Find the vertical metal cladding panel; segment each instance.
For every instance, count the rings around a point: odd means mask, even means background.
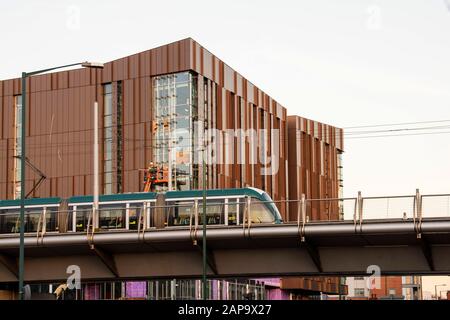
[[[74,176],[74,190],[73,188],[74,195],[82,195],[83,193],[83,177],[78,175],[76,176]]]
[[[4,100],[2,94],[2,82],[0,82],[0,139],[2,139],[4,138],[5,116],[5,107],[3,101]]]
[[[74,87],[79,86],[79,73],[75,71],[78,71],[79,70],[74,70],[70,72],[68,72],[68,87]]]
[[[8,160],[7,156],[8,156],[7,148],[8,146],[7,141],[7,139],[0,140],[0,184],[6,183],[7,182],[8,172],[8,166],[7,164]]]
[[[163,46],[159,48],[161,57],[160,65],[161,69],[161,73],[165,73],[164,74],[168,73],[169,68],[168,51],[168,46]]]
[[[209,81],[207,81],[208,89],[208,100],[207,107],[211,115],[210,126],[212,128],[217,128],[218,118],[217,100],[219,98],[217,97],[218,87],[216,83]],[[216,163],[214,164],[213,165],[213,172],[211,173],[214,173],[212,181],[212,187],[217,189],[218,185],[218,171],[219,173],[218,164]]]
[[[201,65],[202,67],[202,58],[201,47],[198,43],[194,41],[195,62],[195,66],[194,70],[199,73],[202,74]]]
[[[204,49],[203,50],[203,75],[209,79],[213,80],[213,56],[208,50]]]
[[[63,147],[65,143],[65,137],[64,133],[67,119],[66,115],[66,111],[68,102],[68,89],[63,89],[61,97],[61,104],[58,105],[58,121],[59,125],[58,128],[57,151],[57,158],[58,156],[57,165],[57,177],[65,177],[64,168],[64,156],[65,158]],[[63,180],[60,185],[58,182],[58,186],[61,192],[65,192],[64,187]]]
[[[104,64],[104,67],[102,72],[102,76],[101,83],[108,83],[112,81],[113,73],[113,63],[111,62],[109,62]]]
[[[132,89],[133,90],[127,94],[131,94],[133,99],[131,103],[132,103],[133,113],[133,123],[137,124],[138,123],[142,122],[140,110],[141,101],[140,100],[141,97],[139,93],[139,79],[131,79],[133,85]]]
[[[139,58],[138,75],[136,75],[136,77],[140,76],[141,77],[146,77],[151,76],[151,64],[150,60],[151,60],[150,54],[151,56],[150,50],[147,50],[138,54]],[[131,76],[135,75],[132,73],[130,73],[130,77]]]
[[[46,174],[48,177],[50,184],[51,182],[51,178],[54,177],[53,173],[54,159],[55,155],[54,153],[55,133],[57,124],[56,113],[57,103],[58,99],[57,96],[58,90],[54,90],[51,92],[49,92],[49,101],[48,99],[49,106],[48,110],[50,122],[48,129],[48,140],[47,138],[48,143],[46,151],[47,153],[46,164],[45,168],[46,170]],[[50,196],[52,191],[50,186]]]
[[[129,175],[130,171],[124,171],[123,176],[124,177],[123,182],[123,188],[124,192],[130,192],[130,186],[129,188],[130,184],[130,179]]]
[[[261,164],[260,153],[261,155],[260,134],[261,125],[260,120],[260,110],[259,108],[256,104],[253,108],[253,116],[254,128],[256,131],[256,141],[252,141],[256,146],[255,150],[256,152],[254,164],[254,186],[261,189],[262,187],[260,169],[261,171]]]
[[[229,147],[232,148],[232,186],[234,188],[238,188],[239,173],[238,154],[238,142],[237,138],[234,133],[230,138],[232,145]],[[231,117],[232,119],[230,124],[230,128],[235,133],[238,127],[238,117],[239,119],[237,99],[240,99],[236,95],[232,94],[231,98],[232,100]]]
[[[151,121],[151,98],[153,89],[151,83],[151,77],[145,77],[143,78],[138,78],[136,85],[138,93],[139,99],[139,103],[137,107],[139,116],[138,122],[144,123]]]
[[[112,81],[116,81],[123,80],[128,78],[128,58],[121,58],[123,59],[116,60],[113,62],[112,71]]]
[[[155,74],[164,74],[166,70],[167,59],[164,58],[164,49],[161,47],[154,49],[155,56],[156,58],[154,61],[156,69]],[[153,61],[153,56],[152,55],[152,59]]]
[[[14,176],[13,178],[14,170],[14,157],[13,159],[14,153],[14,148],[13,150],[14,140],[12,139],[6,139],[7,143],[7,155],[6,153],[7,159],[7,178],[6,176],[7,182],[7,187],[6,185],[7,191],[6,189],[7,195],[7,199],[13,199],[13,186]]]
[[[180,70],[185,70],[192,69],[191,66],[191,39],[185,39],[180,42],[179,50],[180,58],[179,56],[180,62]]]
[[[79,87],[78,87],[68,89],[68,97],[67,106],[64,113],[64,118],[66,124],[65,129],[63,133],[64,140],[62,148],[64,168],[63,169],[65,176],[73,176],[73,165],[74,163],[72,153],[74,153],[74,145],[71,139],[72,132],[76,130],[73,119],[76,113],[75,111],[76,99],[79,99]]]
[[[203,49],[200,45],[199,47],[199,54],[200,62],[199,60],[200,66],[200,74],[204,74],[204,47]]]
[[[125,80],[123,83],[123,103],[124,117],[123,121],[124,125],[131,125],[135,122],[134,115],[134,94],[133,96],[134,89],[134,85],[132,80]]]
[[[85,86],[80,88],[78,101],[75,105],[75,111],[74,122],[77,129],[74,136],[74,159],[75,163],[74,174],[76,175],[80,175],[82,171],[84,159],[84,151],[83,144],[88,142],[83,141],[82,130],[86,130],[88,124],[82,122],[87,122],[89,118],[86,119],[88,115],[93,113],[93,102],[89,101],[89,90],[90,86]],[[79,180],[76,181],[79,182]]]
[[[173,73],[177,71],[178,69],[178,43],[172,43],[168,45],[167,52],[167,61],[168,59],[167,66],[167,72],[169,73]]]
[[[57,73],[57,88],[59,89],[63,89],[68,87],[68,71],[65,71]]]
[[[160,59],[158,58],[158,54],[157,49],[154,49],[150,50],[150,64],[151,70],[150,68],[151,74],[151,76],[155,76],[156,75],[161,74],[159,69],[158,68],[158,64],[160,63]]]
[[[8,179],[7,181],[8,173],[8,166],[7,164],[8,160],[7,155],[8,157],[7,146],[7,140],[0,140],[0,199],[7,199],[7,193]]]
[[[216,57],[214,57],[213,69],[214,75],[214,82],[220,85],[221,83],[220,63],[220,60]]]
[[[14,80],[5,80],[3,81],[4,87],[4,93],[3,91],[4,96],[10,96],[14,95]]]
[[[236,164],[234,156],[234,138],[229,138],[229,141],[227,143],[227,154],[228,152],[227,161],[227,173],[229,180],[229,188],[233,188],[235,185],[235,168]],[[235,109],[234,96],[229,90],[227,93],[227,128],[229,133],[231,128],[232,132],[234,128],[233,124],[234,124]]]
[[[52,73],[50,74],[51,76],[51,86],[50,90],[57,90],[58,86],[57,88],[58,82],[58,73]]]
[[[81,87],[85,86],[90,85],[90,81],[91,71],[89,68],[83,68],[79,70],[80,76],[79,82],[79,86]]]
[[[84,176],[84,194],[87,195],[92,195],[93,193],[93,174],[89,174]]]
[[[218,87],[216,92],[217,96],[217,103],[216,108],[220,111],[218,112],[217,113],[217,121],[216,128],[220,131],[224,129],[223,122],[224,124],[224,117],[226,116],[222,111],[222,105],[223,101],[222,96],[224,93],[221,87]],[[223,162],[219,162],[218,166],[217,167],[218,173],[220,176],[224,174],[224,167]],[[223,157],[223,145],[219,145],[218,148],[218,157],[219,159]],[[219,188],[224,188],[223,184],[219,181]]]
[[[124,125],[123,127],[124,143],[124,156],[123,160],[124,170],[128,171],[133,169],[134,156],[133,147],[134,134],[133,136],[133,125]]]
[[[228,65],[224,64],[224,86],[228,91],[235,92],[234,90],[235,78],[234,79],[235,74],[234,70],[229,67]]]
[[[145,162],[145,135],[144,128],[145,130],[145,125],[144,123],[140,123],[135,125],[136,126],[136,130],[135,139],[136,139],[135,148],[134,153],[135,151],[135,164],[134,168],[136,172],[141,168],[143,168],[147,167],[148,163]]]
[[[60,165],[62,169],[62,176],[67,177],[69,170],[69,165],[71,162],[69,155],[68,157],[69,142],[70,144],[68,133],[68,122],[71,120],[69,116],[69,111],[71,108],[73,101],[74,93],[73,95],[73,90],[74,89],[70,88],[65,90],[63,109],[62,111],[63,127],[61,133],[62,138],[60,150]],[[67,186],[64,191],[67,192]],[[79,76],[77,80],[79,82]]]
[[[128,58],[128,65],[127,63],[128,69],[128,78],[138,78],[140,75],[140,59],[142,55],[140,54],[134,54]]]
[[[11,96],[4,96],[2,97],[3,105],[3,138],[6,139],[11,138],[12,136],[14,122],[13,115],[14,108],[13,97]]]

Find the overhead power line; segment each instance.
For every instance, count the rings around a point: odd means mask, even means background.
[[[429,121],[409,122],[399,123],[381,124],[367,125],[359,126],[355,126],[343,127],[343,129],[348,129],[367,128],[377,127],[396,126],[408,125],[417,124],[438,123],[450,122],[450,119],[446,120],[433,120]]]

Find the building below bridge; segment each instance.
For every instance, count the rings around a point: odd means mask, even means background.
[[[369,288],[370,284],[368,284],[368,277],[348,277],[346,281],[348,288],[347,300],[422,300],[422,285],[421,287],[422,280],[420,276],[383,276],[378,279],[380,280],[372,282],[375,287],[373,289]]]

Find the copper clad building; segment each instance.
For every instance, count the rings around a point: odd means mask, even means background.
[[[340,155],[343,151],[343,137],[341,129],[295,116],[287,116],[287,109],[192,39],[189,38],[106,63],[104,69],[80,69],[46,74],[29,78],[27,88],[27,159],[47,177],[30,197],[39,197],[85,195],[93,193],[93,105],[96,100],[99,104],[100,116],[101,193],[139,192],[143,190],[143,170],[152,162],[170,173],[169,189],[194,189],[203,187],[203,166],[198,163],[198,141],[216,142],[212,136],[202,137],[203,131],[195,129],[194,121],[204,122],[208,129],[259,130],[264,129],[264,144],[258,144],[256,151],[250,139],[235,135],[231,144],[222,144],[216,152],[233,158],[227,163],[212,163],[207,166],[208,188],[238,188],[248,186],[264,189],[275,200],[299,199],[303,192],[307,198],[337,198],[342,190]],[[15,157],[20,154],[21,102],[21,79],[0,80],[0,199],[13,199],[20,195],[20,160]],[[261,174],[264,161],[251,161],[255,151],[264,159],[277,159],[277,169],[272,176]],[[279,207],[285,221],[297,218],[297,208],[280,202]],[[26,193],[38,183],[40,175],[27,165]],[[317,208],[310,212],[313,219],[329,218]],[[271,129],[277,129],[279,136],[271,135]]]

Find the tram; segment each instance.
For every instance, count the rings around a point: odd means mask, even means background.
[[[146,192],[100,195],[97,214],[94,219],[94,209],[93,196],[76,196],[65,199],[61,198],[38,198],[25,200],[25,233],[48,232],[87,232],[91,226],[97,232],[119,230],[137,230],[186,227],[203,224],[203,190],[192,190],[190,191],[171,191],[163,193]],[[219,189],[206,190],[206,225],[238,226],[244,223],[267,224],[279,224],[283,222],[278,209],[268,194],[260,189],[253,188]],[[20,200],[1,200],[0,205],[0,234],[18,233],[20,229],[19,213],[20,209]]]

